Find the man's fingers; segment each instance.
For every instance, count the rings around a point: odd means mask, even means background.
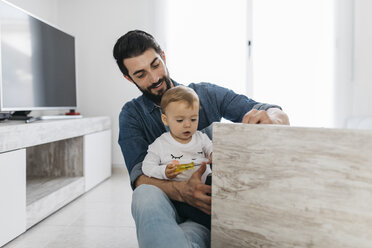
[[[202,179],[201,178],[204,173],[206,169],[206,163],[202,163],[199,169],[194,172],[192,176],[193,176],[195,175],[198,179]]]
[[[208,196],[207,193],[211,193],[211,186],[203,184],[201,180],[201,178],[204,173],[206,169],[206,163],[203,163],[198,170],[195,171],[189,179],[183,189],[184,189],[183,197],[184,201],[190,205],[195,207],[208,214],[210,214],[211,210],[211,196]]]
[[[256,122],[254,122],[254,119],[257,114],[259,111],[256,109],[252,109],[252,110],[245,114],[242,120],[242,123],[251,124],[256,124]]]
[[[197,204],[198,206],[209,209],[210,212],[211,198],[211,196],[206,194],[209,193],[210,195],[211,191],[211,186],[203,184],[201,184],[197,186],[197,191],[195,191],[195,195],[194,196],[197,200],[198,198]]]
[[[254,116],[252,115],[258,111],[254,109],[245,114],[242,120],[242,123],[246,123],[248,124],[251,117],[252,116]]]
[[[197,188],[201,193],[202,191],[202,195],[206,195],[208,192],[210,195],[211,191],[211,186],[209,185],[203,184],[201,184],[197,186]]]
[[[265,119],[260,120],[260,124],[273,124],[273,122],[267,115],[267,118],[263,118]]]
[[[262,110],[250,110],[243,118],[242,123],[253,124],[272,124],[273,122],[270,118],[266,111]]]
[[[206,195],[199,191],[199,193],[196,193],[195,197],[197,197],[198,201],[195,202],[195,207],[196,207],[204,212],[208,214],[210,214],[211,208],[211,196]]]
[[[260,122],[260,118],[262,117],[258,114],[251,116],[248,122],[250,124],[259,124]]]
[[[201,205],[203,206],[198,206],[198,210],[199,209],[205,213],[209,215],[211,215],[211,206],[206,204]]]
[[[200,202],[204,204],[211,205],[211,196],[205,195],[207,194],[202,194],[199,198]]]
[[[199,197],[199,201],[196,203],[196,207],[203,211],[204,212],[208,214],[210,214],[211,210],[211,196],[203,195]]]

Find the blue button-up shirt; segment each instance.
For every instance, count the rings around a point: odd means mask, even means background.
[[[122,109],[119,118],[119,142],[130,177],[132,187],[134,190],[134,182],[142,173],[142,163],[147,153],[148,146],[155,141],[155,139],[168,130],[161,121],[161,108],[143,95],[126,103]],[[192,83],[188,86],[193,89],[198,94],[200,103],[198,130],[202,130],[208,127],[214,122],[219,122],[223,118],[235,122],[241,122],[244,115],[249,111],[253,109],[266,110],[273,107],[280,108],[279,106],[259,103],[243,95],[236,94],[232,90],[209,83]],[[174,85],[179,85],[173,81]]]

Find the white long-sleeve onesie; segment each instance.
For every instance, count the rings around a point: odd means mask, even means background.
[[[154,141],[148,148],[147,154],[142,165],[142,170],[144,174],[150,177],[154,177],[160,179],[168,179],[165,175],[165,169],[167,164],[171,164],[173,160],[178,160],[180,164],[186,164],[194,162],[194,169],[189,169],[183,172],[171,180],[182,181],[188,180],[191,176],[200,166],[203,161],[208,161],[212,150],[212,143],[208,136],[200,131],[196,131],[192,136],[191,142],[184,144],[180,143],[173,138],[169,132],[163,134]],[[211,171],[210,166],[207,164],[207,168],[202,177],[202,182],[205,182],[206,177]]]

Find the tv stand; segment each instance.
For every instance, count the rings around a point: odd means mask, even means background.
[[[27,115],[31,113],[31,111],[15,111],[11,116],[9,119],[10,120],[25,120],[27,122],[29,120],[33,119],[33,117]]]
[[[31,227],[48,216],[94,187],[111,176],[111,123],[109,117],[91,117],[78,119],[41,121],[28,124],[21,122],[0,122],[0,194],[1,198],[0,211],[0,247],[24,232]]]

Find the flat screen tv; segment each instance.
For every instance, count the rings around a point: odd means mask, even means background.
[[[77,108],[76,97],[75,45],[75,38],[57,28],[38,19],[24,11],[2,0],[0,0],[0,39],[1,43],[0,50],[0,112],[9,111],[22,111],[56,109],[73,109]]]

